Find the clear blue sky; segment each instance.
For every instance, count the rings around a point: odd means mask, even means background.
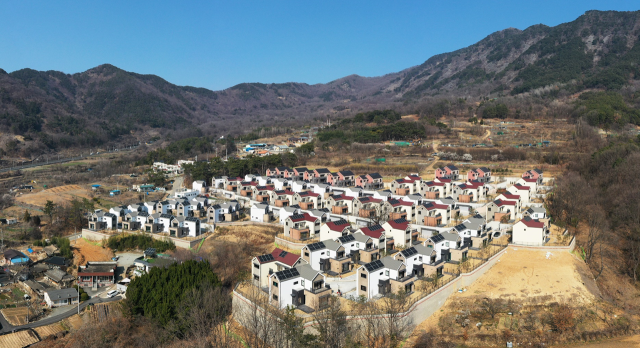
[[[109,63],[129,71],[158,75],[172,83],[219,90],[244,82],[289,82],[324,83],[348,75],[376,76],[398,71],[422,63],[432,55],[450,51],[473,44],[493,32],[510,27],[522,29],[540,23],[552,26],[573,20],[589,9],[627,11],[640,9],[640,4],[633,0],[521,1],[310,1],[119,1],[0,1],[0,68],[10,72],[27,67],[39,70],[58,70],[67,73],[81,72],[104,63]]]

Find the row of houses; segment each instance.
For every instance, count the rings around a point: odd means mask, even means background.
[[[523,211],[542,182],[542,171],[536,169],[525,173],[516,183],[498,195],[493,201],[478,207],[477,212],[456,224],[451,224],[454,216],[459,216],[460,196],[469,195],[474,202],[486,196],[490,172],[484,168],[478,168],[467,176],[468,182],[456,183],[451,178],[437,177],[432,181],[424,181],[416,174],[392,182],[397,193],[377,198],[372,195],[355,195],[351,197],[334,192],[326,198],[327,205],[320,209],[304,209],[297,203],[284,207],[292,211],[279,221],[284,225],[284,235],[290,239],[304,241],[314,238],[318,240],[303,246],[299,256],[276,248],[273,253],[259,256],[252,260],[253,283],[268,293],[272,305],[280,307],[293,306],[309,312],[325,306],[332,292],[327,277],[334,277],[356,271],[353,295],[373,299],[401,290],[411,293],[414,289],[414,281],[420,277],[440,277],[448,266],[454,266],[467,259],[470,251],[480,249],[505,232],[504,226],[512,225],[513,242],[528,245],[543,244],[548,236],[549,222],[544,208],[534,205]],[[349,222],[348,215],[355,213],[359,216],[379,217],[378,212],[389,210],[387,220],[358,227]],[[266,199],[252,206],[252,219],[263,221],[275,221],[269,215],[270,200]],[[419,221],[425,225],[441,227],[440,231],[428,236],[421,236],[411,221]],[[424,185],[437,193],[428,199],[413,191]],[[451,197],[458,190],[457,200]],[[402,198],[397,198],[398,193],[403,194]],[[307,189],[313,190],[312,183]]]

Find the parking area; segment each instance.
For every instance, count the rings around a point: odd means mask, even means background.
[[[118,258],[117,265],[117,271],[119,276],[117,279],[118,281],[124,279],[124,273],[129,266],[132,266],[134,261],[138,258],[143,256],[143,253],[125,252],[120,253],[115,253]]]

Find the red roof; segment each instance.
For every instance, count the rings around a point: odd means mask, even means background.
[[[514,201],[503,200],[497,199],[499,200],[494,201],[495,204],[500,207],[506,205],[510,205],[515,206],[517,203]]]
[[[346,228],[350,227],[350,224],[348,223],[343,223],[347,221],[342,219],[335,222],[331,221],[327,222],[326,224],[329,229],[333,231],[341,232]],[[340,224],[336,224],[336,223],[337,222],[344,222]]]
[[[529,219],[521,219],[523,220],[519,220],[528,227],[535,228],[542,228],[544,227],[544,223],[537,220]]]
[[[298,194],[302,197],[307,196],[317,197],[320,195],[311,191],[304,191],[306,192],[301,192]]]
[[[394,229],[402,230],[406,230],[409,225],[409,222],[404,219],[398,219],[396,220],[389,220],[387,223]]]
[[[361,231],[367,236],[375,239],[379,239],[383,234],[385,231],[383,227],[379,225],[373,225],[373,226],[361,228],[360,231]]]
[[[434,179],[436,180],[443,183],[447,183],[451,182],[451,179],[439,178]]]
[[[431,187],[432,186],[445,186],[445,184],[440,182],[428,181],[430,182],[426,182],[427,186]]]
[[[530,190],[530,187],[517,184],[513,186],[515,188],[519,190],[528,190],[526,191]]]
[[[513,199],[517,200],[521,197],[519,195],[515,195],[506,193],[504,193],[501,195],[508,199]]]
[[[355,198],[353,197],[352,197],[344,195],[336,195],[338,196],[333,196],[333,198],[335,201],[346,200],[352,200]]]
[[[307,213],[302,213],[304,214],[298,214],[287,217],[290,218],[292,222],[297,222],[304,221],[315,222],[319,219],[317,217],[311,216],[311,215]]]
[[[382,202],[382,199],[380,199],[374,198],[370,196],[365,196],[367,197],[360,197],[359,200],[364,203],[378,203]]]
[[[443,209],[445,210],[449,208],[449,206],[448,205],[433,203],[424,205],[427,210],[439,209]]]
[[[530,178],[521,178],[526,182],[536,183],[537,181],[536,179]]]
[[[299,260],[300,256],[299,256],[295,254],[284,251],[282,249],[276,248],[275,248],[271,254],[272,254],[275,260],[285,264],[291,267]]]
[[[289,195],[293,196],[294,194],[294,192],[293,192],[288,189],[286,190],[285,190],[283,194],[285,195]]]

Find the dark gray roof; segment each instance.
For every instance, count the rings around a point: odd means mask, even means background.
[[[49,290],[45,292],[49,297],[52,301],[60,300],[65,299],[70,299],[78,298],[78,293],[76,289],[75,288],[71,288],[69,289]]]

